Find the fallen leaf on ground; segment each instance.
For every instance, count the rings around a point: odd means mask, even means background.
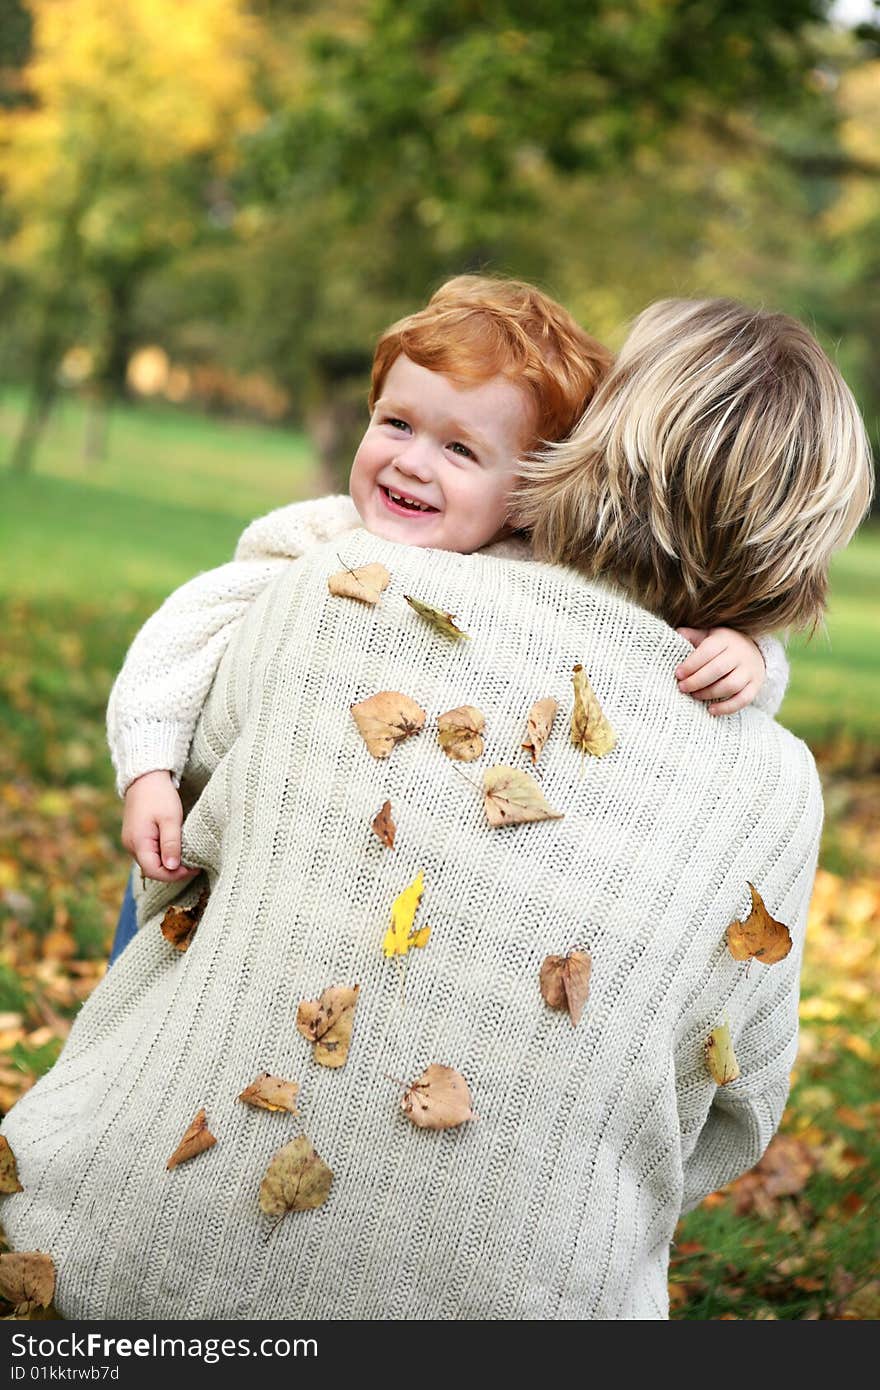
[[[527,736],[521,747],[530,754],[534,766],[549,734],[558,708],[557,702],[552,696],[537,700],[532,706],[527,716]]]
[[[430,1129],[443,1129],[455,1127],[473,1118],[470,1093],[466,1082],[460,1073],[449,1067],[432,1063],[407,1089],[401,1102],[401,1106],[408,1118],[418,1127]]]
[[[0,1136],[0,1194],[10,1194],[24,1190],[19,1182],[15,1157],[11,1147],[5,1137]]]
[[[540,971],[540,990],[545,1001],[552,1009],[569,1011],[573,1027],[579,1023],[588,994],[592,961],[588,954],[579,950],[572,950],[566,956],[548,955],[542,964]]]
[[[807,1144],[800,1138],[787,1134],[776,1134],[758,1164],[733,1182],[730,1190],[736,1212],[742,1214],[753,1211],[765,1218],[775,1216],[775,1201],[780,1197],[797,1195],[802,1191],[817,1164],[815,1157]]]
[[[403,595],[414,611],[429,622],[433,627],[444,635],[454,638],[465,638],[469,639],[469,635],[458,628],[454,620],[454,615],[445,611],[434,608],[411,596]]]
[[[731,1039],[729,1025],[725,1023],[714,1028],[705,1044],[705,1059],[709,1072],[718,1085],[724,1085],[738,1078],[740,1074]]]
[[[378,561],[352,569],[345,568],[328,577],[328,589],[332,595],[352,598],[373,605],[378,604],[381,593],[390,584],[390,575],[385,566]]]
[[[20,1312],[49,1306],[53,1298],[56,1274],[53,1260],[49,1255],[38,1251],[28,1252],[11,1252],[0,1254],[0,1294]]]
[[[349,707],[354,719],[370,753],[377,759],[387,757],[396,743],[420,731],[424,723],[426,715],[424,710],[408,696],[394,691],[383,691]]]
[[[195,904],[189,908],[183,908],[173,905],[166,910],[161,925],[161,933],[178,951],[185,952],[191,943],[202,917],[209,898],[209,890],[206,886],[201,892]]]
[[[296,1100],[299,1089],[298,1083],[282,1079],[264,1071],[257,1076],[239,1095],[237,1099],[253,1106],[271,1111],[286,1111],[293,1115],[297,1115]]]
[[[214,1145],[217,1141],[207,1128],[206,1109],[201,1108],[186,1131],[180,1143],[166,1164],[166,1169],[171,1169],[193,1158]]]
[[[283,1216],[289,1212],[315,1209],[325,1202],[329,1193],[333,1177],[332,1171],[317,1154],[311,1143],[304,1135],[289,1142],[272,1156],[262,1180],[259,1193],[259,1206],[266,1215]]]
[[[468,762],[482,756],[484,745],[481,733],[485,726],[485,720],[481,711],[472,705],[461,705],[438,716],[438,738],[443,751],[452,759]]]
[[[342,1067],[347,1059],[352,1034],[354,1013],[358,999],[360,985],[350,986],[335,986],[325,989],[318,1000],[301,1002],[297,1011],[296,1026],[299,1032],[314,1044],[314,1059],[317,1064],[332,1068]]]
[[[785,958],[792,948],[792,940],[789,929],[786,925],[772,918],[755,887],[749,882],[752,904],[751,911],[744,922],[734,919],[726,930],[727,945],[733,958],[737,960],[748,960],[754,957],[768,966]]]
[[[394,956],[405,956],[411,948],[423,948],[430,934],[430,927],[425,926],[417,930],[413,929],[414,918],[424,890],[423,871],[420,870],[414,881],[399,894],[392,905],[391,914],[391,924],[386,931],[383,941],[383,952],[386,958]]]
[[[573,667],[574,706],[571,721],[571,742],[581,751],[600,758],[611,752],[616,745],[616,736],[601,707],[582,666],[578,664]]]
[[[485,771],[483,776],[484,810],[491,827],[497,827],[512,824],[541,821],[549,819],[563,818],[564,813],[556,812],[548,805],[538,784],[524,771],[502,765],[495,765]]]
[[[393,848],[396,831],[396,827],[391,815],[391,800],[386,800],[372,821],[371,826],[374,832],[388,848]]]

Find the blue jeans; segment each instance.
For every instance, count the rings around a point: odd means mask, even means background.
[[[136,934],[137,926],[135,904],[131,887],[131,880],[129,876],[126,887],[119,918],[116,928],[108,964],[112,965],[124,948]]]

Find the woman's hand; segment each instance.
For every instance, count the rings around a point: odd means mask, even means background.
[[[181,800],[167,770],[145,773],[131,783],[125,794],[122,833],[122,844],[135,859],[145,877],[164,882],[176,882],[191,878],[198,870],[183,867],[180,862],[183,812]]]
[[[700,629],[683,627],[676,631],[695,646],[694,652],[676,668],[675,674],[680,692],[693,695],[696,699],[715,702],[709,705],[709,713],[713,715],[731,714],[749,705],[756,697],[765,677],[765,664],[760,650],[751,638],[731,628]]]

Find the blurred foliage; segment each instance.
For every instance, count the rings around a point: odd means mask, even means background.
[[[0,304],[13,327],[0,347],[0,374],[31,383],[32,405],[14,459],[26,468],[55,393],[59,363],[73,345],[87,348],[92,394],[122,392],[132,349],[157,344],[180,368],[259,374],[275,383],[290,419],[311,427],[326,469],[345,467],[357,431],[372,342],[382,326],[421,303],[446,275],[481,268],[536,279],[565,302],[589,329],[617,344],[626,320],[652,298],[671,293],[730,293],[797,312],[838,352],[874,427],[880,408],[878,264],[880,65],[877,31],[832,25],[826,0],[598,0],[587,8],[553,0],[324,0],[194,0],[183,10],[172,0],[14,0],[7,0],[14,23],[0,53],[3,88],[17,99],[0,108],[1,231],[8,252],[0,280]],[[177,396],[229,402],[229,390],[197,392],[181,377]]]

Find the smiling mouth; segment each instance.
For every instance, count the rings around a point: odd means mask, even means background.
[[[439,509],[411,503],[404,501],[400,493],[394,498],[386,487],[379,485],[379,489],[386,507],[397,515],[420,516],[428,516],[438,514]]]

